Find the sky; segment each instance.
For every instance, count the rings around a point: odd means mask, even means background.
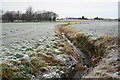
[[[120,0],[17,0],[19,1],[15,0],[0,0],[0,7],[1,5],[0,9],[7,11],[8,10],[18,11],[19,10],[23,12],[25,12],[26,9],[30,6],[32,6],[33,7],[35,11],[40,10],[52,11],[58,14],[59,16],[59,18],[74,17],[79,17],[84,16],[88,18],[100,17],[109,18],[114,18],[114,19],[118,17],[118,1]]]

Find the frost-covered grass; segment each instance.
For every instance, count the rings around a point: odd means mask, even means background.
[[[66,51],[65,51],[67,47],[65,49],[65,45],[64,41],[60,41],[62,40],[55,35],[57,34],[51,34],[51,37],[45,36],[40,36],[40,38],[39,39],[33,38],[30,40],[26,40],[14,42],[12,42],[9,44],[4,44],[2,45],[1,56],[2,64],[2,68],[1,73],[2,71],[2,77],[5,78],[34,78],[38,77],[40,78],[42,77],[47,78],[51,78],[49,77],[55,78],[64,77],[67,72],[68,66],[70,66],[71,62],[70,57]],[[53,73],[55,74],[52,74]]]
[[[118,51],[116,50],[114,51],[113,49],[108,55],[101,60],[95,68],[92,68],[94,69],[85,76],[83,77],[86,78],[119,78],[119,72],[120,74],[119,70],[120,64],[119,66],[118,59]]]
[[[89,53],[89,56],[93,57],[94,55],[94,57],[101,56],[106,53],[106,50],[108,47],[113,45],[118,44],[117,39],[118,41],[117,37],[107,36],[109,35],[105,36],[107,35],[99,36],[95,36],[97,37],[95,38],[92,37],[96,37],[92,35],[91,35],[76,31],[77,30],[74,30],[70,27],[68,26],[72,24],[66,24],[64,25],[60,25],[56,26],[56,30],[57,34],[62,36],[62,33],[66,34],[65,35],[76,47],[81,49],[81,51],[83,51],[85,53]],[[111,48],[115,48],[115,45],[114,47]],[[117,47],[117,45],[116,46]]]
[[[100,21],[102,22],[86,22],[85,24],[81,24],[78,22],[74,24],[71,24],[71,27],[75,30],[77,30],[83,33],[86,33],[91,35],[92,34],[93,35],[94,33],[94,36],[97,35],[99,36],[106,35],[118,36],[118,22],[117,21],[115,22],[104,22]]]
[[[100,52],[99,49],[102,49],[101,46],[108,43],[106,43],[109,37],[112,40],[114,40],[113,38],[108,36],[106,37],[102,37],[95,35],[89,35],[89,31],[88,33],[78,33],[80,32],[74,30],[69,27],[69,28],[63,26],[75,25],[73,24],[78,25],[80,24],[85,25],[89,25],[89,23],[84,22],[86,23],[81,22],[83,23],[71,23],[60,26],[60,28],[55,30],[57,33],[55,34],[54,32],[54,27],[56,23],[44,23],[46,24],[38,23],[34,23],[34,25],[26,23],[22,24],[16,23],[12,24],[4,24],[5,27],[3,29],[3,41],[2,48],[0,51],[0,60],[2,65],[2,69],[0,75],[4,78],[42,78],[40,77],[49,78],[59,78],[66,77],[67,73],[71,72],[74,73],[72,69],[70,69],[74,67],[71,66],[75,66],[75,70],[82,70],[85,68],[82,64],[80,68],[79,66],[80,65],[75,63],[79,61],[78,57],[74,51],[72,46],[71,46],[65,41],[59,36],[61,36],[61,32],[59,31],[64,31],[68,39],[70,39],[71,42],[82,51],[90,54],[91,53],[97,53],[101,54],[101,50]],[[115,41],[113,41],[113,44],[115,45],[108,46],[107,47],[108,50],[110,50],[114,48],[116,48],[116,44],[114,44]],[[90,45],[93,44],[92,42],[94,42],[93,49],[92,50]],[[9,25],[10,26],[9,28],[5,25]],[[106,69],[106,67],[101,68],[104,69]],[[26,27],[22,26],[25,25],[26,25]],[[106,40],[106,42],[103,41]],[[87,48],[84,47],[87,46]]]
[[[61,42],[61,41],[58,37],[54,36],[52,40],[48,42],[51,42],[48,44],[45,39],[41,40],[40,41],[41,43],[39,45],[34,43],[31,43],[35,45],[31,48],[27,48],[29,47],[27,46],[28,47],[22,46],[19,45],[19,49],[18,47],[17,49],[13,47],[12,49],[14,49],[13,51],[15,50],[15,52],[13,52],[13,53],[9,51],[9,53],[5,53],[4,56],[5,57],[6,55],[7,59],[8,60],[4,60],[4,62],[2,64],[3,69],[2,70],[2,75],[3,73],[2,77],[5,78],[27,78],[38,77],[42,77],[49,78],[49,75],[48,77],[44,75],[50,74],[54,72],[57,73],[53,75],[50,77],[55,77],[59,78],[60,77],[64,74],[66,70],[65,70],[68,65],[67,64],[68,60],[69,62],[69,57],[66,53],[62,52],[64,51],[64,46],[63,44],[65,43]],[[11,53],[11,54],[12,55],[8,55],[9,54]],[[36,43],[40,42],[39,41],[37,42]],[[38,45],[37,46],[37,47],[34,46]],[[20,52],[22,53],[17,53]],[[9,57],[9,56],[10,56],[10,60]],[[16,54],[14,53],[16,52]],[[62,71],[63,69],[64,71]],[[57,47],[54,47],[55,46]],[[33,48],[34,47],[36,48]],[[53,68],[54,67],[56,68]]]
[[[117,36],[105,35],[99,36],[101,35],[96,36],[87,34],[79,31],[77,31],[73,29],[74,27],[71,28],[71,24],[69,23],[70,24],[57,25],[56,28],[56,33],[60,36],[62,37],[64,34],[73,44],[74,45],[78,48],[86,55],[93,67],[97,65],[97,64],[101,59],[101,58],[105,57],[105,56],[110,54],[112,50],[114,50],[118,49],[118,38]],[[111,72],[109,68],[107,68],[108,72],[109,73],[114,72],[114,68],[111,68]],[[95,73],[99,76],[100,78],[100,74],[99,73]],[[117,54],[116,53],[116,52],[113,51],[113,53]],[[117,59],[117,56],[113,57]],[[107,63],[107,62],[108,61],[104,62]],[[102,68],[105,69],[105,68],[106,67]],[[118,65],[117,63],[116,65]],[[103,77],[105,77],[104,75]],[[110,64],[109,65],[110,67]]]
[[[58,37],[54,36],[54,25],[57,23],[5,23],[3,25],[3,35],[2,37],[3,41],[2,48],[0,51],[0,60],[2,65],[2,69],[0,72],[2,72],[2,74],[0,74],[4,78],[25,78],[40,77],[45,74],[43,72],[45,71],[46,74],[47,70],[49,72],[51,67],[54,66],[58,66],[59,69],[59,66],[60,68],[59,63],[61,63],[60,65],[64,65],[67,59],[68,60],[69,60],[68,55],[65,53],[63,53],[64,46],[60,46],[64,44],[63,43],[61,44],[60,40]],[[47,74],[49,74],[48,72]],[[37,72],[38,71],[40,72]]]

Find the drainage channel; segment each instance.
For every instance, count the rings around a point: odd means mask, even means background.
[[[79,79],[88,72],[86,72],[88,67],[89,68],[92,66],[90,62],[90,60],[88,60],[88,59],[84,53],[79,50],[79,49],[75,47],[71,41],[65,36],[64,32],[62,32],[62,35],[63,41],[67,41],[68,44],[73,47],[74,51],[79,58],[81,57],[81,59],[79,61],[78,59],[76,63],[81,64],[81,63],[84,64],[84,65],[86,69],[83,71],[81,71],[79,70],[74,73],[72,78],[74,79],[75,78]]]

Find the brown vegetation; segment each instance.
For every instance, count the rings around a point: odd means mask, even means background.
[[[81,51],[90,59],[92,64],[93,64],[93,67],[101,58],[101,56],[104,56],[107,52],[108,54],[108,49],[117,48],[117,46],[113,46],[111,45],[118,44],[118,39],[117,37],[107,36],[109,35],[101,36],[98,38],[94,40],[90,38],[92,37],[89,35],[87,35],[83,33],[81,33],[72,29],[70,26],[71,24],[69,23],[67,24],[59,25],[58,24],[55,28],[56,33],[60,36],[62,36],[62,34],[63,32],[65,36],[78,48],[80,48]]]

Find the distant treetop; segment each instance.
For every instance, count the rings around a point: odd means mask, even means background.
[[[2,14],[2,22],[32,22],[47,21],[56,21],[56,18],[59,16],[55,13],[50,11],[44,11],[46,10],[42,11],[34,11],[34,10],[31,6],[27,8],[25,13],[23,13],[20,11],[6,11],[6,12]]]

